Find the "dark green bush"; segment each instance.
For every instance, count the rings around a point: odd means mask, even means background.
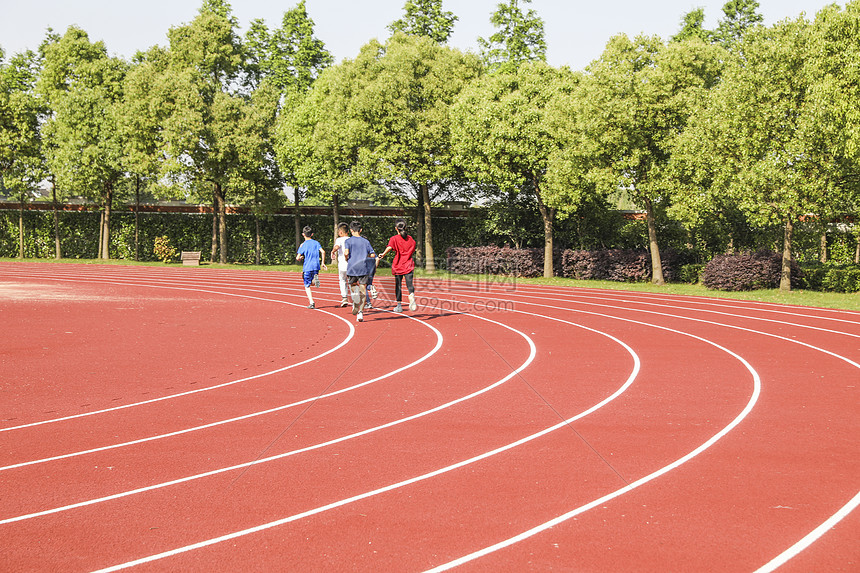
[[[860,267],[853,265],[823,264],[809,264],[802,267],[803,274],[801,286],[809,290],[827,291],[847,293],[860,292]]]
[[[697,284],[701,282],[702,276],[705,266],[705,264],[697,263],[692,263],[690,264],[682,265],[679,272],[679,281],[682,282],[692,284]]]

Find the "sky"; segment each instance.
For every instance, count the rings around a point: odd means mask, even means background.
[[[49,27],[61,34],[72,24],[87,31],[91,41],[103,40],[109,53],[129,59],[138,51],[157,45],[166,46],[168,29],[192,21],[203,0],[148,0],[144,2],[115,0],[0,0],[0,45],[8,56],[26,49],[37,49]],[[705,11],[705,28],[714,29],[721,16],[725,0],[661,0],[655,3],[636,0],[534,0],[529,4],[520,4],[526,9],[531,8],[544,20],[547,45],[547,58],[550,64],[580,70],[599,57],[609,39],[618,33],[658,35],[666,40],[678,31],[683,14],[701,6]],[[374,38],[384,41],[390,34],[386,26],[403,16],[405,0],[306,0],[307,11],[315,24],[315,36],[323,41],[337,62],[357,55],[362,45]],[[487,38],[496,31],[489,21],[500,0],[443,0],[443,8],[458,16],[449,45],[465,51],[478,51],[477,37]],[[295,6],[298,0],[232,0],[231,5],[243,33],[253,19],[263,19],[270,28],[279,28],[284,12]],[[804,13],[809,20],[829,2],[824,0],[759,0],[759,12],[764,16],[766,25]]]

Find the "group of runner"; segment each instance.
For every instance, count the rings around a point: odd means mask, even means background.
[[[337,230],[338,235],[331,253],[331,263],[337,258],[339,285],[342,299],[339,306],[344,307],[352,303],[352,313],[360,323],[364,320],[363,311],[374,307],[371,301],[377,299],[378,295],[372,281],[381,260],[390,252],[395,252],[391,270],[395,278],[395,313],[402,313],[402,281],[406,282],[410,311],[417,310],[413,283],[415,240],[408,234],[405,220],[398,219],[395,224],[396,234],[391,237],[384,251],[377,255],[370,243],[362,234],[362,223],[356,219],[348,225],[344,223],[339,224]],[[305,226],[302,233],[305,240],[299,248],[296,259],[303,261],[303,279],[310,310],[315,308],[311,287],[320,287],[319,269],[327,270],[325,252],[320,243],[313,238],[313,228]]]

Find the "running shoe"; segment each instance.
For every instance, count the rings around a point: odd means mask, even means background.
[[[307,308],[310,309],[315,309],[315,307],[314,303],[310,303]]]
[[[367,301],[364,308],[367,309],[371,309],[373,308],[372,304],[370,300],[367,300]]]
[[[363,313],[359,312],[357,315],[357,322],[363,322]]]
[[[349,305],[349,302],[347,298],[345,297],[343,297],[340,304],[340,308],[345,307]]]
[[[369,288],[369,290],[373,299],[377,299],[378,298],[378,294],[376,289],[374,285],[370,285]]]
[[[396,303],[398,304],[394,307],[393,312],[398,313],[402,313],[403,311],[401,304],[402,303]]]
[[[414,311],[413,312],[417,310],[417,304],[415,303],[414,296],[410,295],[409,300],[410,300],[409,307],[410,311]]]

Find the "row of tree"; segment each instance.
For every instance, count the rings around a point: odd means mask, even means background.
[[[756,0],[729,0],[716,30],[705,30],[702,9],[683,16],[681,31],[667,42],[655,36],[612,37],[601,56],[581,72],[547,65],[542,19],[521,0],[502,2],[490,19],[498,31],[480,42],[481,54],[464,53],[446,45],[458,17],[442,9],[442,0],[408,0],[387,42],[370,41],[356,57],[334,65],[301,1],[274,31],[256,20],[242,39],[228,4],[222,0],[205,0],[193,22],[169,30],[167,47],[154,47],[127,62],[109,56],[104,46],[73,26],[61,37],[50,32],[38,53],[15,54],[0,70],[0,162],[5,187],[23,193],[47,177],[66,193],[89,195],[103,205],[103,254],[106,258],[111,206],[118,187],[165,196],[179,194],[214,205],[212,259],[227,262],[226,203],[245,203],[263,215],[284,202],[284,186],[292,186],[297,209],[303,197],[331,203],[337,223],[339,205],[349,193],[376,184],[420,208],[427,270],[433,271],[432,204],[448,197],[505,201],[527,196],[539,209],[544,226],[545,276],[552,276],[553,224],[558,218],[622,192],[646,213],[654,282],[662,283],[657,220],[668,214],[696,229],[710,228],[732,237],[739,224],[781,223],[785,227],[783,288],[789,288],[792,230],[800,219],[826,221],[858,212],[860,181],[860,110],[860,1],[826,7],[811,21],[802,16],[764,28]]]

